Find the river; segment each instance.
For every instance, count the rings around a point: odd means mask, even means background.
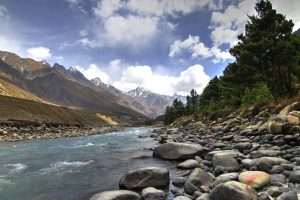
[[[156,142],[151,138],[138,138],[139,135],[149,136],[152,132],[152,128],[129,128],[121,131],[98,135],[84,137],[68,138],[63,138],[47,140],[38,140],[8,143],[0,143],[0,199],[7,200],[82,200],[87,199],[94,193],[112,189],[118,189],[118,183],[121,177],[129,170],[140,167],[155,166],[166,167],[172,172],[177,170],[171,162],[159,160],[151,157],[153,152],[147,149],[155,146]]]

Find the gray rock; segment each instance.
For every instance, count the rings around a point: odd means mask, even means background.
[[[298,200],[297,193],[294,191],[289,191],[291,192],[286,192],[280,195],[277,199],[278,200]]]
[[[286,183],[286,177],[284,175],[280,174],[272,174],[270,178],[270,184],[273,185],[282,185]]]
[[[119,183],[120,188],[133,189],[142,189],[148,187],[164,187],[169,185],[169,180],[170,182],[169,176],[169,172],[168,170],[164,168],[154,167],[148,167],[144,168],[141,168],[127,172],[121,179]]]
[[[201,190],[201,186],[209,186],[214,181],[214,177],[213,175],[208,173],[200,168],[195,168],[188,177],[185,183],[184,188],[184,190],[187,194],[194,195],[192,194],[196,191],[200,191]]]
[[[209,200],[209,195],[207,194],[202,194],[201,196],[196,199],[197,200]]]
[[[187,179],[187,177],[178,177],[174,178],[174,180],[172,182],[173,185],[179,187],[184,185]]]
[[[179,143],[167,143],[165,144],[160,145],[154,149],[153,153],[154,157],[170,160],[182,160],[191,159],[195,157],[197,155],[202,155],[207,149],[200,145],[193,144]]]
[[[243,143],[239,143],[234,145],[233,148],[238,150],[242,152],[242,151],[251,149],[252,148],[252,144],[249,142],[245,142]]]
[[[142,190],[142,195],[141,195],[144,200],[165,200],[166,195],[165,195],[164,191],[156,189],[157,188],[151,187],[149,187]]]
[[[254,159],[253,158],[269,157],[275,157],[280,156],[281,152],[282,151],[272,150],[256,150],[258,151],[254,151],[250,153],[250,158]]]
[[[178,168],[185,169],[192,169],[198,167],[199,165],[198,161],[197,161],[193,159],[188,159],[190,160],[187,160],[177,165]]]
[[[222,167],[225,171],[230,172],[238,171],[240,167],[239,163],[237,161],[232,155],[228,154],[215,154],[212,160],[212,164],[214,169],[216,169],[218,167]]]
[[[134,192],[127,190],[116,190],[114,191],[110,191],[102,192],[94,195],[89,199],[92,200],[141,200],[141,199],[140,195]]]
[[[236,157],[241,154],[237,151],[231,150],[223,150],[221,151],[212,151],[208,153],[205,155],[205,159],[211,161],[215,155],[219,154],[220,156],[224,155],[229,156],[229,155],[233,157]]]
[[[191,200],[191,198],[184,196],[178,196],[173,199],[174,200]]]
[[[289,178],[289,182],[296,183],[300,183],[300,170],[296,170],[298,171],[292,171],[290,174]]]
[[[210,200],[257,200],[256,193],[248,186],[244,184],[234,181],[230,181],[225,183],[224,183],[217,186],[213,189],[210,195]]]
[[[273,200],[273,199],[269,194],[265,192],[262,192],[258,194],[258,200]]]

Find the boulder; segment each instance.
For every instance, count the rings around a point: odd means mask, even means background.
[[[197,155],[202,155],[207,150],[203,146],[195,144],[177,143],[167,143],[158,146],[154,148],[153,155],[155,157],[164,159],[169,160],[184,160],[193,158]]]
[[[231,150],[221,150],[223,151],[219,150],[221,151],[212,151],[208,153],[205,155],[205,159],[211,161],[215,155],[226,156],[236,157],[240,155],[241,154],[237,151]]]
[[[247,171],[240,174],[238,179],[240,182],[250,186],[257,189],[260,189],[264,187],[270,183],[270,175],[267,173],[260,171]]]
[[[300,170],[295,170],[297,171],[293,171],[291,172],[289,177],[289,181],[293,183],[300,183]]]
[[[191,198],[184,196],[178,196],[173,199],[174,200],[191,200]]]
[[[250,153],[250,158],[254,158],[267,157],[276,157],[280,155],[281,155],[281,151],[275,150],[256,150],[258,151],[254,151]]]
[[[238,150],[242,152],[242,151],[246,150],[250,150],[252,148],[252,144],[249,142],[245,142],[243,143],[239,143],[234,145],[233,148]]]
[[[298,117],[297,116],[289,115],[287,116],[288,120],[288,123],[293,126],[299,125],[300,123],[300,121]]]
[[[107,191],[96,194],[91,197],[90,200],[141,200],[141,199],[140,195],[134,192],[127,190],[116,190],[112,191]]]
[[[169,176],[169,172],[168,170],[164,168],[154,167],[148,167],[144,168],[141,168],[127,172],[121,179],[119,183],[120,188],[133,189],[141,189],[149,187],[164,187],[169,185],[169,180],[170,182]]]
[[[188,177],[184,185],[184,191],[188,194],[193,195],[194,192],[200,190],[201,186],[209,186],[214,181],[214,177],[212,174],[208,173],[200,168],[195,168]]]
[[[151,187],[149,187],[142,190],[142,195],[141,195],[144,200],[165,200],[166,195],[165,195],[164,191],[156,189],[157,188]]]
[[[212,160],[212,164],[214,169],[221,167],[224,171],[231,172],[238,171],[240,167],[239,163],[237,161],[232,155],[228,154],[215,154]]]
[[[230,182],[225,182],[227,183],[220,184],[213,189],[210,195],[210,200],[257,200],[256,193],[251,188],[251,187],[245,184],[234,181],[228,181]]]
[[[177,165],[178,168],[185,169],[192,169],[198,167],[199,165],[198,161],[197,161],[193,159],[188,159],[190,160],[187,160]]]
[[[288,130],[289,125],[287,116],[277,115],[276,116],[270,117],[269,121],[267,123],[267,128],[269,133],[274,134],[278,134],[286,132],[287,128]]]
[[[277,199],[278,200],[298,200],[297,193],[294,191],[289,191],[291,192],[286,192],[280,195]]]

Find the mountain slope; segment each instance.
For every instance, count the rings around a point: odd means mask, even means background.
[[[297,35],[300,36],[300,27],[298,30],[293,33]]]
[[[62,66],[56,65],[52,68],[44,62],[39,62],[29,59],[24,59],[8,52],[0,52],[0,78],[4,80],[5,79],[18,87],[39,98],[44,99],[53,103],[65,106],[75,107],[89,111],[99,113],[117,118],[122,122],[122,119],[135,121],[144,119],[145,115],[132,109],[120,104],[118,101],[118,97],[104,88],[97,87],[91,82],[83,76],[80,72],[73,69],[67,70]]]

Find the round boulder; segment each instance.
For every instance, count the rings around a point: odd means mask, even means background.
[[[230,182],[225,182],[227,183],[220,184],[213,189],[210,195],[210,200],[257,200],[257,198],[256,194],[251,188],[251,187],[245,184],[234,181],[228,181]]]
[[[169,176],[169,172],[167,169],[158,167],[147,167],[145,168],[141,168],[127,172],[121,179],[119,183],[120,188],[133,189],[141,189],[149,187],[164,187],[169,185],[169,180],[170,182]]]
[[[92,196],[89,200],[141,200],[141,199],[140,195],[134,192],[127,190],[116,190],[112,191],[107,191],[96,194]]]
[[[158,147],[154,148],[153,155],[155,157],[168,160],[184,160],[193,158],[197,155],[199,155],[203,154],[206,150],[203,146],[195,144],[177,143],[167,143],[157,146]]]
[[[142,190],[142,198],[145,200],[165,200],[165,196],[166,196],[164,192],[161,190],[159,190],[153,187],[149,187]]]
[[[250,186],[257,189],[262,188],[269,184],[270,182],[270,175],[267,173],[260,171],[248,171],[241,173],[238,178],[240,182]]]
[[[188,159],[190,160],[187,160],[177,165],[178,168],[185,169],[192,169],[198,167],[199,165],[198,161],[197,161],[193,159]]]
[[[201,186],[209,186],[214,181],[214,177],[212,174],[208,173],[200,168],[195,168],[188,177],[184,185],[184,191],[188,194],[193,195],[195,191],[199,191],[201,190]]]

